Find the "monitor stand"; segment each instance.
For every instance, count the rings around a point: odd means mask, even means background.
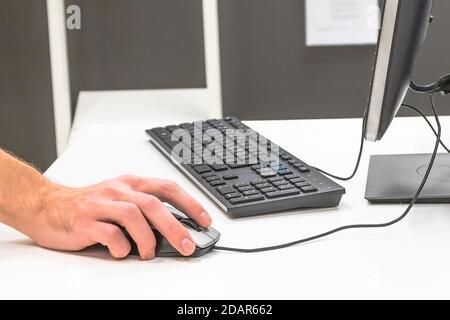
[[[428,167],[431,156],[430,154],[418,154],[416,155],[375,155],[371,157],[365,197],[369,202],[376,203],[410,203],[419,186]],[[429,178],[417,203],[450,203],[450,154],[438,154],[436,161]]]

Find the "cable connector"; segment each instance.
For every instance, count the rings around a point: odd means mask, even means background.
[[[441,91],[442,95],[445,95],[450,94],[450,81],[449,81],[441,87]]]

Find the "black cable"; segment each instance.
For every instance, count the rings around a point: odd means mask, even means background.
[[[408,104],[402,104],[402,107],[410,109],[414,111],[420,115],[427,123],[433,132],[436,137],[437,137],[437,131],[428,119],[426,115],[421,111],[419,109],[412,106]],[[450,153],[450,150],[442,140],[441,138],[440,144],[441,142],[441,146],[445,149],[447,153]]]
[[[364,147],[365,140],[366,122],[367,110],[363,117],[363,127],[362,132],[359,152],[356,164],[353,173],[348,177],[342,177],[335,175],[316,167],[312,167],[322,173],[328,176],[337,180],[343,181],[347,181],[352,180],[355,176],[359,169]],[[404,103],[402,107],[410,109],[414,111],[420,115],[427,123],[433,132],[437,138],[437,131],[428,119],[426,115],[421,111],[419,109],[412,106]],[[447,153],[450,153],[450,149],[446,145],[441,138],[440,142],[441,146],[445,149]]]
[[[368,224],[350,225],[337,228],[328,232],[324,233],[304,239],[284,244],[274,246],[251,249],[231,248],[218,246],[214,247],[214,250],[223,251],[245,253],[252,253],[265,252],[283,249],[327,237],[336,233],[347,230],[356,229],[362,229],[385,228],[394,225],[401,221],[406,217],[417,202],[424,187],[428,180],[430,174],[435,162],[438,152],[441,140],[442,128],[435,106],[435,95],[438,89],[438,82],[437,82],[432,93],[431,92],[430,99],[431,106],[437,125],[437,138],[433,153],[429,163],[428,168],[418,189],[411,202],[401,216],[389,222],[381,224]]]
[[[352,173],[349,177],[340,177],[323,170],[316,167],[311,167],[313,168],[321,173],[340,181],[347,181],[352,180],[355,176],[359,169],[363,153],[365,140],[365,136],[367,119],[367,110],[366,110],[363,117],[362,131],[360,145],[359,152],[356,164],[354,169]]]
[[[443,92],[444,94],[448,94],[449,92],[450,78],[450,74],[447,74],[439,79],[437,82],[430,84],[425,85],[421,85],[417,84],[413,81],[410,82],[410,89],[419,93],[433,93]]]

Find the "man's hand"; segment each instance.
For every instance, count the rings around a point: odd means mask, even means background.
[[[155,255],[155,238],[150,225],[159,231],[182,255],[189,256],[195,251],[195,244],[187,231],[164,206],[162,202],[168,202],[204,227],[211,225],[211,219],[202,206],[176,184],[170,181],[129,176],[122,177],[85,188],[68,188],[51,183],[35,170],[29,166],[8,155],[0,150],[0,221],[13,227],[27,235],[41,246],[52,249],[67,251],[78,251],[95,244],[100,243],[107,247],[114,258],[123,258],[129,254],[131,247],[129,242],[118,226],[124,227],[137,244],[141,258],[145,260],[152,259]]]
[[[40,246],[58,250],[77,251],[97,243],[107,246],[112,256],[116,258],[126,257],[130,251],[130,243],[117,225],[123,226],[137,244],[141,259],[148,260],[154,258],[156,242],[150,224],[160,232],[182,255],[189,256],[195,251],[195,245],[187,230],[172,215],[162,202],[168,202],[192,218],[205,228],[211,224],[211,219],[200,204],[191,197],[174,182],[164,180],[148,179],[130,176],[125,176],[120,178],[104,182],[90,187],[79,189],[70,189],[62,187],[57,187],[49,192],[46,197],[41,211],[35,218],[30,235]]]

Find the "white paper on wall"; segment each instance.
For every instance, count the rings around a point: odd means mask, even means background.
[[[360,45],[375,44],[377,41],[380,17],[380,10],[377,0],[306,0],[306,46],[327,46],[350,45]]]

